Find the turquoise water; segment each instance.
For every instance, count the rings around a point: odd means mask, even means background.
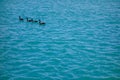
[[[120,80],[120,0],[0,0],[0,80]],[[29,22],[23,21],[19,21],[18,16],[22,16],[24,18],[28,17],[35,19],[40,19],[46,23],[46,25],[40,25],[36,23]]]

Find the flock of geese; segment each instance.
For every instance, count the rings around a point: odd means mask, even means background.
[[[25,19],[20,16],[19,15],[19,20],[22,21],[26,20],[28,22],[33,22],[41,24],[39,25],[44,25],[45,23],[46,22],[42,22],[39,18],[39,20],[33,20],[33,18],[29,19],[27,16]]]

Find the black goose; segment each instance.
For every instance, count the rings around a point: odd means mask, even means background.
[[[33,19],[30,19],[30,21],[27,17],[26,20],[27,18],[27,22],[33,22]]]
[[[33,22],[39,22],[37,20],[33,20]]]
[[[19,16],[19,20],[23,21],[25,19],[21,18],[21,17],[22,16]]]
[[[41,22],[41,20],[39,20],[39,24],[41,25],[45,24],[45,22]]]

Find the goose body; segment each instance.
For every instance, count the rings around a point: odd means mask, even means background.
[[[44,22],[41,22],[39,23],[40,25],[45,24]]]
[[[26,20],[27,18],[27,22],[33,22],[33,19],[30,19],[30,21],[27,17]]]
[[[33,22],[39,22],[37,20],[33,20]]]

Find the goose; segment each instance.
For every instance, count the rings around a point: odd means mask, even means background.
[[[41,22],[41,20],[39,20],[39,24],[41,25],[46,23],[45,22]]]
[[[27,16],[26,20],[27,18],[27,22],[33,22],[33,19],[31,19],[29,20]]]
[[[23,21],[25,19],[21,18],[21,17],[22,16],[19,16],[19,20]]]
[[[33,20],[33,22],[39,22],[37,20]]]

